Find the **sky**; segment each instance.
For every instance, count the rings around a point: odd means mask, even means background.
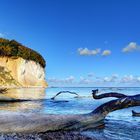
[[[0,0],[0,36],[9,39],[14,39],[26,46],[27,46],[39,52],[43,56],[47,63],[46,68],[46,79],[50,87],[51,86],[82,86],[86,87],[119,86],[136,86],[136,87],[140,86],[140,29],[140,0]]]

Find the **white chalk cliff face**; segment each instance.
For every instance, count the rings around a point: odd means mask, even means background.
[[[46,87],[47,85],[46,81],[45,80],[45,69],[38,63],[34,61],[30,60],[26,60],[20,57],[16,58],[12,57],[0,57],[0,86],[13,86],[30,87]]]

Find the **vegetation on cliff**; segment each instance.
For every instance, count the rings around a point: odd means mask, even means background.
[[[45,65],[45,61],[41,55],[35,51],[31,49],[24,46],[18,42],[14,40],[10,40],[2,38],[0,38],[0,56],[15,57],[22,57],[24,59],[28,60],[32,60],[38,63],[43,67],[45,67],[46,63]]]

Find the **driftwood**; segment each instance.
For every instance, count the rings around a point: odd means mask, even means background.
[[[121,93],[112,92],[106,93],[99,95],[97,95],[97,94],[99,90],[97,88],[96,90],[92,90],[92,95],[94,99],[100,99],[109,97],[122,98],[127,97],[127,96]]]
[[[61,91],[59,92],[55,95],[55,96],[51,98],[53,100],[59,95],[63,93],[68,93],[76,95],[76,97],[79,96],[76,92],[65,91]]]
[[[106,96],[97,95],[98,92],[92,91],[93,93],[93,97],[99,98],[114,97],[119,98],[108,102],[103,104],[90,113],[77,115],[53,115],[49,114],[31,113],[4,113],[4,112],[0,114],[0,132],[22,132],[26,133],[35,132],[39,133],[40,132],[48,132],[66,130],[64,131],[75,130],[81,130],[99,128],[104,126],[104,120],[108,113],[112,112],[113,111],[125,108],[136,106],[140,106],[140,94],[132,96],[128,96],[121,94],[121,98],[119,93],[109,93],[103,94]]]
[[[100,99],[108,97],[113,97],[120,98],[129,97],[121,93],[112,92],[108,93],[100,94],[102,95],[97,95],[98,91],[98,89],[94,90],[92,90],[92,95],[94,99]],[[137,111],[132,110],[132,116],[135,116],[140,117],[140,113],[136,112]],[[137,94],[136,96],[138,96]]]
[[[140,117],[140,113],[136,112],[137,111],[132,110],[132,116],[135,116]]]

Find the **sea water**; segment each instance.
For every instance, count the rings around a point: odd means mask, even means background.
[[[80,114],[89,113],[105,102],[115,99],[116,98],[108,98],[97,100],[93,99],[91,94],[93,89],[99,89],[100,94],[110,92],[117,92],[122,93],[127,95],[131,95],[140,94],[140,88],[123,88],[125,87],[117,88],[110,88],[106,87],[106,88],[102,87],[98,88],[86,87],[73,87],[69,88],[63,87],[65,88],[47,88],[46,90],[42,89],[35,88],[21,89],[10,89],[8,94],[5,95],[5,96],[13,98],[27,99],[31,99],[32,101],[13,103],[0,103],[0,111],[24,112],[35,112],[51,114]],[[134,108],[129,108],[116,111],[109,113],[105,120],[105,126],[103,129],[97,130],[93,130],[81,132],[83,135],[87,135],[91,137],[96,137],[97,139],[106,140],[139,140],[140,138],[140,117],[133,117],[132,114],[132,110],[134,110],[138,112],[140,112],[140,107],[132,107]],[[55,100],[50,99],[60,91],[70,91],[79,94],[79,95],[78,99],[77,96],[73,94],[67,93],[62,93],[61,95],[57,96]]]

